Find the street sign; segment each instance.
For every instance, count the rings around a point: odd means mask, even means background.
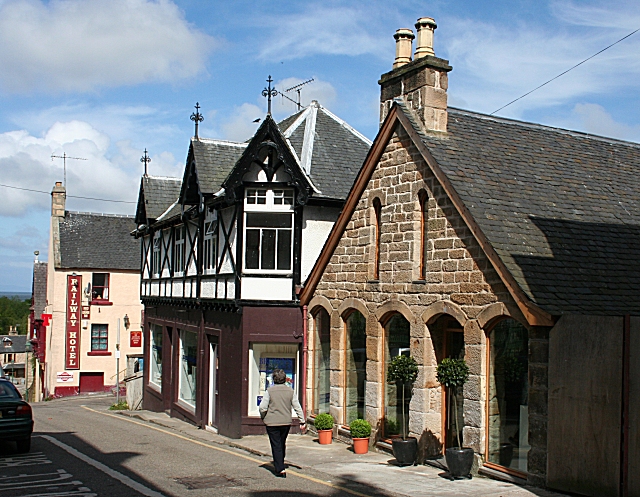
[[[130,334],[130,347],[141,347],[142,345],[142,331],[131,331]]]

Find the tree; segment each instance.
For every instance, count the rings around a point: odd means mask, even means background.
[[[0,334],[8,334],[10,327],[17,327],[18,334],[27,334],[27,322],[31,303],[30,299],[22,300],[16,297],[8,297],[4,296],[0,298]]]

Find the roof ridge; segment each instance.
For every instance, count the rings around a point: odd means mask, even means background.
[[[163,180],[180,181],[181,183],[182,179],[176,177],[162,176],[157,176],[147,175],[147,178],[159,180]]]
[[[614,138],[573,130],[520,120],[511,118],[500,117],[473,111],[452,107],[448,107],[448,111],[454,115],[457,114],[466,115],[489,121],[500,122],[507,124],[515,124],[533,129],[537,129],[550,131],[581,138],[590,139],[640,148],[640,143],[631,141]]]
[[[283,136],[288,139],[291,135],[295,132],[302,122],[306,122],[308,112],[311,112],[311,106],[307,106],[305,109],[300,112],[300,114],[288,128],[283,132]]]
[[[343,127],[359,138],[370,146],[374,143],[368,138],[350,125],[345,121],[334,114],[324,107],[318,103],[318,108],[328,116],[337,122]]]
[[[104,217],[127,218],[135,219],[135,215],[130,215],[110,213],[98,213],[92,212],[72,211],[66,211],[67,214],[82,215],[95,216]]]
[[[206,143],[226,145],[235,146],[246,148],[247,143],[243,142],[238,142],[227,140],[218,139],[202,138],[198,138],[192,137],[191,141]]]

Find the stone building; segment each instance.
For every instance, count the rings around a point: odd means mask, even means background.
[[[142,305],[140,301],[139,245],[129,234],[136,226],[132,216],[71,212],[66,210],[66,190],[59,181],[52,190],[52,206],[46,284],[46,305],[42,311],[42,289],[38,286],[38,317],[34,304],[34,320],[39,320],[36,332],[36,349],[43,396],[64,396],[109,390],[116,385],[117,359],[121,354],[120,375],[122,380],[126,366],[126,355],[142,352]]]
[[[640,313],[640,207],[640,145],[450,108],[446,103],[450,63],[434,55],[432,43],[435,22],[428,17],[417,20],[418,44],[412,61],[412,30],[397,31],[394,70],[381,76],[381,128],[314,269],[299,297],[308,310],[309,356],[307,390],[308,413],[331,412],[345,434],[352,419],[367,418],[374,427],[373,443],[384,445],[398,435],[402,409],[399,391],[385,381],[388,362],[398,354],[411,354],[420,366],[409,402],[409,432],[419,439],[422,457],[439,456],[444,448],[457,445],[450,396],[436,379],[436,367],[444,357],[465,358],[471,375],[459,398],[463,445],[473,448],[483,472],[498,472],[539,485],[591,495],[621,495],[623,490],[640,492],[640,436],[638,429],[640,398],[639,365],[630,359],[640,353]]]

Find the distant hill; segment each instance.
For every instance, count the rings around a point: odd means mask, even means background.
[[[31,299],[31,292],[4,292],[0,291],[0,297],[17,298],[21,300]]]

